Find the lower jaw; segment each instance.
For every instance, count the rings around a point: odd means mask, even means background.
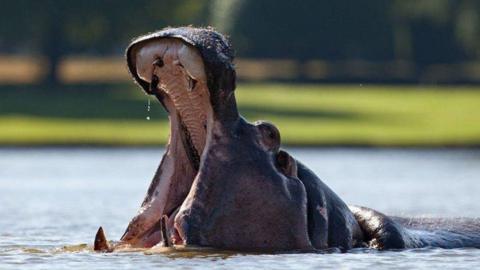
[[[135,241],[132,246],[140,248],[150,248],[156,246],[164,247],[185,246],[184,241],[176,228],[174,221],[177,214],[186,196],[179,199],[174,199],[179,197],[168,192],[167,197],[174,201],[180,202],[175,207],[167,201],[165,205],[164,211],[166,211],[151,228],[147,229],[145,233],[141,236],[139,240]],[[193,175],[183,175],[182,177],[186,179],[191,177],[191,181],[192,183],[198,173],[198,169],[200,164],[200,158],[196,151],[196,150],[192,143],[188,140],[189,134],[188,130],[180,124],[180,132],[183,133],[181,140],[182,145],[188,160],[180,160],[180,162],[189,162],[193,170]],[[177,140],[176,143],[180,143]]]
[[[155,246],[166,247],[171,247],[175,245],[179,245],[183,244],[183,241],[175,227],[174,220],[179,208],[178,206],[173,213],[169,215],[164,215],[149,229],[145,231],[141,237],[135,242],[131,243],[124,243],[132,247],[139,248],[151,248]]]

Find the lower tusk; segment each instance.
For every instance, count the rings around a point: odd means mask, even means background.
[[[167,233],[167,224],[168,218],[165,214],[161,219],[161,233],[163,241],[164,246],[166,247],[170,247],[172,245],[169,243],[169,239]]]
[[[94,244],[94,251],[103,252],[109,252],[113,251],[111,247],[110,247],[105,235],[104,231],[102,227],[99,227],[99,228],[96,234]]]

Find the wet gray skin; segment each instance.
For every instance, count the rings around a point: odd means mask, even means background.
[[[313,251],[336,248],[343,251],[356,247],[369,247],[381,249],[435,246],[448,248],[455,247],[480,247],[479,222],[474,219],[464,219],[455,223],[448,221],[388,217],[371,209],[359,207],[349,207],[309,169],[280,148],[280,133],[273,124],[263,121],[249,123],[239,115],[234,94],[235,86],[235,71],[233,63],[233,51],[226,37],[210,29],[184,27],[167,29],[135,39],[127,50],[127,60],[129,69],[133,77],[146,93],[156,96],[169,114],[171,129],[169,142],[164,155],[139,211],[129,224],[119,243],[112,247],[106,240],[102,229],[98,231],[95,243],[95,251],[112,251],[121,246],[149,248],[155,246],[195,246],[247,251]]]

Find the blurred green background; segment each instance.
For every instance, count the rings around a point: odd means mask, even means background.
[[[283,142],[290,145],[401,146],[458,146],[480,146],[480,0],[376,0],[362,1],[340,0],[333,1],[319,0],[288,1],[284,0],[96,0],[72,1],[50,0],[3,0],[0,12],[0,146],[69,145],[159,145],[165,143],[168,135],[168,121],[162,108],[153,99],[150,111],[147,98],[131,80],[125,67],[123,51],[133,37],[169,26],[189,25],[211,26],[229,35],[236,50],[236,63],[239,81],[237,93],[241,113],[249,120],[268,119],[280,128]]]

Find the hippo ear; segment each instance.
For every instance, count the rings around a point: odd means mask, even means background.
[[[102,227],[99,227],[99,228],[96,234],[94,244],[94,251],[103,252],[110,252],[111,250]]]

